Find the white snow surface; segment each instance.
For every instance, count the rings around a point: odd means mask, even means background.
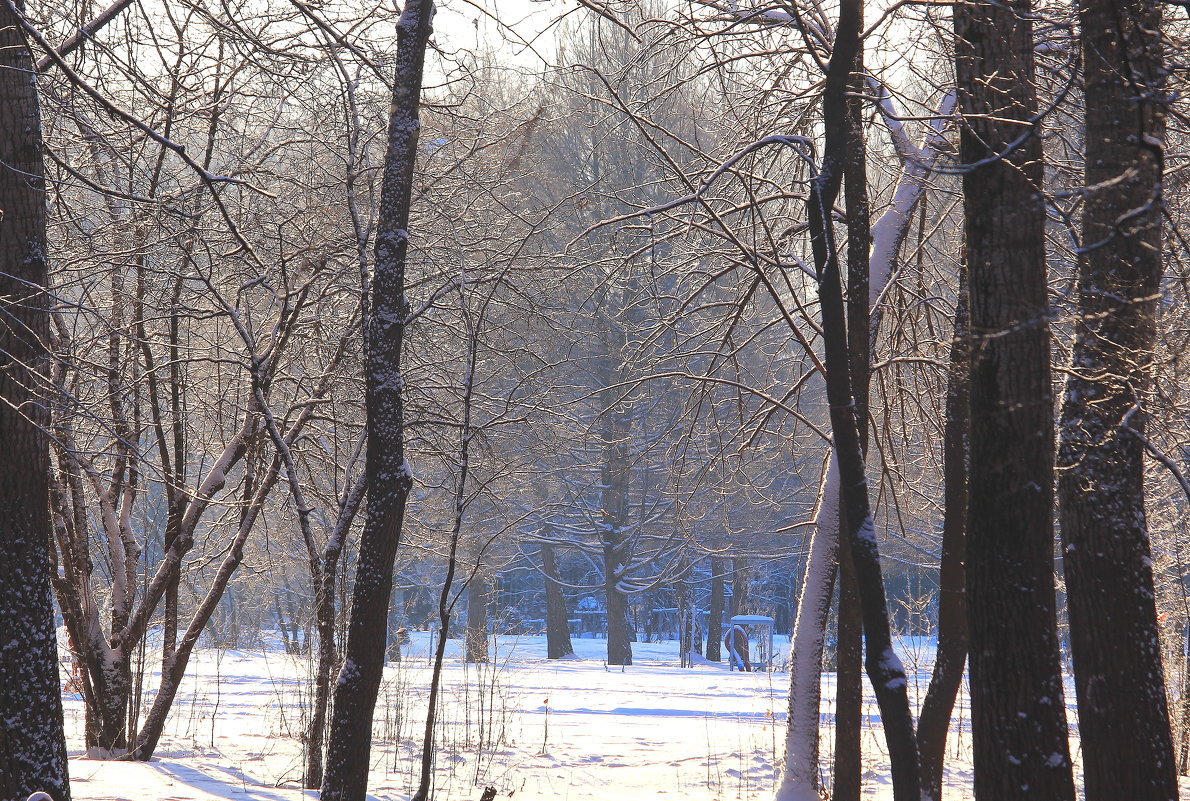
[[[494,660],[486,665],[463,665],[458,640],[449,643],[435,780],[438,800],[478,799],[484,786],[496,787],[499,799],[578,801],[617,799],[772,799],[778,783],[789,675],[785,673],[740,673],[698,658],[693,669],[680,668],[677,642],[633,643],[634,665],[623,669],[604,666],[605,639],[574,639],[575,658],[547,661],[544,637],[495,637]],[[198,650],[152,763],[92,760],[82,753],[83,710],[79,695],[65,694],[72,791],[75,801],[210,801],[216,799],[287,801],[317,798],[317,792],[300,790],[304,706],[311,694],[310,660],[271,649],[244,651]],[[428,634],[414,631],[405,661],[388,665],[377,708],[369,799],[406,800],[415,786],[428,678]],[[864,797],[883,800],[893,798],[887,757],[874,698],[866,687]],[[960,698],[948,748],[947,801],[964,801],[971,796],[969,712],[965,695]],[[928,682],[932,643],[904,637],[897,644],[908,673],[911,699],[920,704]],[[821,757],[828,770],[833,734],[834,674],[822,674]],[[778,638],[778,664],[788,662],[788,638]]]

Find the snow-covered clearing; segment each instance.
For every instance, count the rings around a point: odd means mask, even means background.
[[[605,640],[575,639],[576,659],[546,661],[544,637],[497,637],[495,659],[487,665],[462,665],[457,640],[451,643],[436,776],[439,799],[478,799],[484,786],[496,786],[500,798],[600,801],[668,797],[688,799],[764,799],[772,796],[783,736],[788,673],[735,673],[716,663],[680,669],[676,642],[633,644],[636,664],[621,671],[604,667]],[[78,695],[66,695],[73,791],[76,801],[120,799],[293,801],[318,795],[298,789],[302,762],[301,732],[310,685],[308,660],[275,650],[248,651],[200,651],[177,701],[156,758],[151,764],[90,760],[81,755],[82,705]],[[416,781],[428,670],[426,633],[416,633],[405,661],[389,665],[376,716],[370,795],[377,799],[406,799]],[[891,798],[887,762],[874,699],[869,698],[865,723],[866,794],[873,799]],[[952,729],[947,799],[970,799],[969,711],[963,696]],[[933,649],[919,640],[899,641],[917,701],[925,692]],[[822,755],[828,760],[833,736],[833,675],[823,675]],[[787,638],[779,657],[787,656]]]

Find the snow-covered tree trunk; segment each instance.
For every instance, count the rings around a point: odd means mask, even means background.
[[[818,735],[820,696],[820,677],[824,638],[836,570],[840,532],[839,507],[840,498],[837,469],[833,455],[819,493],[819,501],[794,628],[790,658],[791,683],[784,768],[777,796],[779,801],[819,799]],[[903,167],[892,194],[890,205],[872,226],[869,271],[870,338],[874,343],[882,318],[879,303],[895,272],[897,255],[910,227],[913,213],[926,190],[929,175],[946,147],[942,129],[955,104],[954,93],[947,93],[940,102],[934,120],[927,126],[921,147],[913,146],[886,92],[880,92],[880,107]]]
[[[325,801],[364,801],[369,770],[372,720],[383,667],[394,562],[412,477],[404,452],[403,386],[401,355],[408,305],[404,291],[411,192],[420,128],[419,108],[425,49],[431,31],[434,8],[432,0],[408,0],[397,24],[394,85],[378,219],[365,368],[368,449],[366,456],[367,508],[361,540],[343,663],[336,683],[327,757],[321,797]]]
[[[0,464],[0,666],[0,800],[22,801],[36,791],[49,792],[56,801],[70,800],[50,574],[49,456],[47,388],[50,321],[47,296],[46,201],[38,95],[32,57],[21,30],[18,9],[5,0],[0,5],[0,209],[0,349],[4,364],[0,372],[0,441],[5,452]]]
[[[865,467],[853,393],[839,255],[834,238],[832,213],[839,191],[848,143],[847,91],[852,68],[861,45],[862,0],[843,0],[822,94],[824,132],[821,164],[812,180],[807,206],[811,244],[818,281],[826,386],[830,415],[833,451],[838,463],[839,482],[848,533],[847,540],[855,569],[865,636],[865,667],[879,707],[889,755],[895,801],[920,801],[919,771],[913,718],[909,707],[906,676],[902,664],[892,648],[891,627],[884,590],[878,543],[871,513]]]
[[[1165,103],[1160,10],[1154,0],[1083,0],[1080,5],[1085,86],[1085,186],[1081,258],[1079,262],[1079,317],[1062,410],[1058,459],[1061,532],[1087,801],[1133,798],[1173,801],[1178,792],[1159,639],[1144,493],[1143,405],[1151,374],[1162,268],[1162,185]]]
[[[822,655],[837,562],[839,539],[840,486],[837,461],[832,450],[819,493],[818,505],[804,580],[791,640],[790,659],[791,686],[787,719],[784,765],[776,796],[777,801],[819,801],[818,744],[819,740]]]
[[[1068,801],[1074,797],[1055,616],[1053,560],[1053,477],[1054,434],[1046,264],[1042,145],[1038,135],[1032,6],[1028,0],[983,1],[954,4],[956,79],[962,119],[961,143],[967,267],[969,275],[971,385],[970,501],[967,534],[967,584],[975,795],[985,799],[1043,799]]]

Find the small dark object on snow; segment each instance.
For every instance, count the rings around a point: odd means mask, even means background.
[[[496,788],[488,786],[484,791],[481,797],[480,801],[494,801],[496,794]]]

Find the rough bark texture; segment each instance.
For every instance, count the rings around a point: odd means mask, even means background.
[[[366,793],[373,715],[383,667],[387,632],[387,612],[392,589],[393,566],[412,476],[404,457],[403,384],[400,361],[408,304],[404,292],[411,190],[420,128],[419,109],[425,47],[432,28],[434,8],[432,0],[408,0],[397,25],[395,78],[378,219],[375,260],[365,368],[368,447],[365,466],[367,493],[366,517],[361,539],[343,662],[335,689],[327,758],[321,794],[322,801],[363,801]]]
[[[1162,270],[1161,246],[1164,103],[1160,11],[1153,0],[1084,0],[1080,5],[1085,83],[1085,194],[1079,281],[1080,314],[1062,411],[1058,463],[1061,532],[1087,799],[1091,801],[1126,798],[1177,799],[1178,792],[1157,622],[1144,498],[1144,453],[1141,406],[1150,380],[1156,309]]]
[[[939,582],[938,637],[936,656],[930,683],[919,716],[917,734],[922,777],[923,796],[933,801],[941,799],[945,748],[953,707],[962,680],[968,647],[968,634],[965,589],[965,568],[968,473],[969,411],[967,340],[968,336],[967,288],[964,270],[960,283],[948,372],[943,450],[944,466],[944,512]]]
[[[569,620],[562,587],[558,581],[559,573],[555,553],[552,545],[547,543],[542,545],[541,553],[542,565],[545,580],[547,659],[559,659],[574,654],[570,636]]]
[[[482,569],[477,569],[467,584],[467,612],[464,636],[464,660],[469,663],[485,663],[489,661],[487,627],[492,588],[490,581]]]
[[[45,194],[39,106],[32,59],[13,8],[0,2],[0,170],[0,355],[0,476],[0,677],[0,720],[0,800],[22,801],[35,791],[46,791],[57,801],[69,801],[69,790],[50,575],[49,444],[42,430],[49,424],[45,400],[48,365],[49,311],[44,288],[47,284]]]
[[[971,458],[967,576],[975,794],[979,799],[1072,799],[1074,795],[1056,629],[1053,565],[1053,422],[1044,229],[1046,212],[1041,189],[1042,151],[1037,131],[1031,5],[1025,0],[1006,2],[968,2],[954,5],[957,87],[962,114],[961,159],[968,167],[963,176],[971,332]]]
[[[721,640],[724,622],[725,592],[724,580],[725,560],[719,557],[711,557],[709,561],[711,577],[705,653],[705,659],[717,662],[721,661]]]

